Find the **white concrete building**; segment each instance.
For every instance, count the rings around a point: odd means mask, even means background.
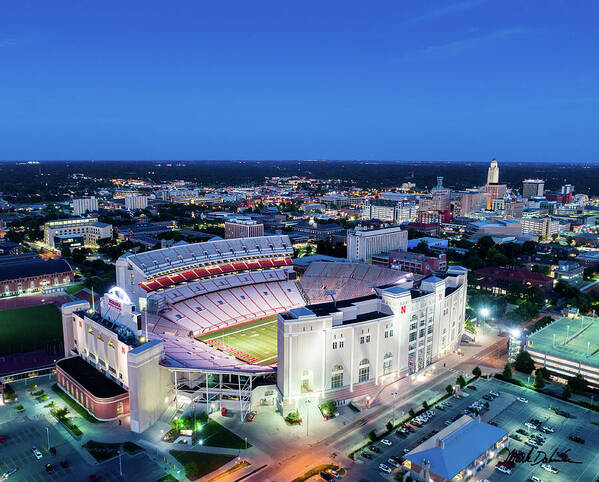
[[[128,195],[124,197],[125,201],[125,208],[130,211],[146,209],[148,205],[148,197],[140,195]]]
[[[417,287],[409,283],[381,290],[366,298],[303,307],[278,315],[278,358],[277,383],[285,410],[293,409],[298,399],[315,396],[342,403],[362,395],[371,394],[377,385],[394,379],[416,374],[433,363],[456,350],[462,336],[466,305],[467,269],[453,266],[442,279],[434,276],[423,279]]]
[[[405,251],[407,246],[408,236],[407,231],[403,231],[399,226],[388,226],[375,229],[369,229],[359,226],[347,232],[347,258],[351,261],[362,261],[367,262],[374,255],[386,252],[393,250],[398,251]]]
[[[91,198],[73,199],[72,203],[73,205],[73,214],[76,216],[81,216],[86,214],[87,212],[92,213],[98,211],[98,199],[92,196]]]
[[[548,216],[543,218],[523,218],[516,220],[521,223],[523,234],[533,234],[546,239],[550,238],[554,234],[560,232],[560,225],[559,221],[550,219]]]

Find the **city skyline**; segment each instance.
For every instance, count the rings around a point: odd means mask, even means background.
[[[504,164],[512,161],[595,162],[599,156],[596,144],[597,66],[592,60],[598,36],[592,21],[599,7],[589,4],[575,11],[555,2],[502,3],[480,0],[465,0],[449,4],[437,2],[427,6],[409,6],[392,3],[333,2],[292,4],[279,2],[216,4],[202,2],[166,7],[160,3],[124,4],[49,5],[39,1],[11,5],[4,10],[7,27],[0,38],[0,56],[5,74],[0,81],[2,159],[339,159],[484,162],[495,156]]]

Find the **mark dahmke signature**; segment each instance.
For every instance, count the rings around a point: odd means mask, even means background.
[[[560,453],[556,447],[549,457],[546,451],[541,450],[537,450],[535,455],[535,448],[531,447],[528,453],[524,455],[524,452],[516,450],[517,449],[508,450],[508,454],[506,458],[503,462],[522,463],[529,463],[533,466],[543,463],[563,463],[580,464],[583,462],[572,460],[569,455],[571,449],[569,448]]]

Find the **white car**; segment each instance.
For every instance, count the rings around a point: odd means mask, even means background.
[[[521,397],[517,397],[517,400],[520,402],[524,403],[528,403],[528,400],[525,398]]]
[[[383,439],[382,438],[381,443],[387,446],[391,446],[392,444],[393,443],[389,440],[387,439]]]
[[[396,468],[400,466],[400,464],[392,458],[389,458],[387,462],[389,465]]]
[[[410,452],[410,449],[406,448],[404,448],[403,451],[404,454],[406,454]]]
[[[499,397],[500,393],[499,395],[499,392],[491,391],[489,393],[490,395],[495,397]]]
[[[557,474],[558,473],[558,469],[555,468],[548,464],[541,464],[541,468],[553,474]]]
[[[18,468],[16,467],[13,468],[7,471],[2,475],[1,480],[3,480],[9,477],[16,472],[17,472]]]
[[[389,467],[385,464],[381,463],[380,465],[379,463],[379,470],[384,471],[382,472],[388,473],[388,474],[392,472],[391,468]]]
[[[531,429],[535,429],[537,428],[536,425],[533,424],[529,422],[526,422],[524,425],[527,427]]]
[[[529,439],[524,443],[527,445],[534,448],[538,448],[539,446],[536,442],[531,439]]]
[[[511,469],[508,468],[502,465],[498,465],[497,464],[496,469],[503,473],[507,474],[511,474]]]
[[[546,426],[543,426],[542,429],[547,433],[554,433],[554,429],[550,427]]]
[[[32,452],[36,458],[37,460],[42,459],[42,453],[36,448],[38,447],[33,446],[31,450],[32,450]]]

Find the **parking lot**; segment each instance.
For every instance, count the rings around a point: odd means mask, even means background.
[[[500,396],[489,402],[489,408],[480,415],[484,422],[492,422],[514,435],[518,429],[526,430],[528,436],[519,435],[522,441],[510,439],[508,445],[510,449],[522,450],[525,454],[529,453],[532,460],[515,463],[511,474],[504,474],[495,469],[496,464],[508,455],[504,452],[469,480],[514,481],[525,481],[535,476],[541,481],[595,481],[599,475],[599,453],[596,449],[599,445],[599,426],[590,422],[599,423],[595,413],[532,391],[493,379],[487,380],[482,379],[475,382],[476,390],[464,390],[462,399],[451,398],[447,400],[451,406],[444,410],[434,409],[435,415],[421,427],[414,427],[414,431],[399,435],[395,432],[387,438],[393,445],[388,446],[379,441],[373,444],[380,453],[368,448],[356,454],[356,463],[350,468],[351,480],[392,480],[398,470],[392,467],[387,461],[392,456],[399,457],[442,429],[453,419],[464,414],[464,410],[475,401],[486,402],[483,396],[491,391],[499,392]],[[553,462],[549,464],[559,471],[556,475],[541,468],[543,454],[537,455],[539,450],[546,452],[548,459],[554,451],[563,452],[569,449],[569,459],[582,463]],[[545,441],[537,450],[524,444],[534,433],[544,436]],[[530,419],[537,419],[541,422],[540,429],[544,426],[554,430],[551,434],[524,426]],[[386,474],[378,469],[381,462],[393,469],[391,474]],[[566,418],[555,413],[551,407],[569,412],[572,417]],[[571,434],[585,439],[584,445],[568,439]],[[527,399],[528,403],[517,401],[518,397]],[[370,458],[366,458],[362,453],[367,453]],[[555,454],[554,459],[560,458]]]
[[[9,405],[0,406],[0,435],[6,439],[0,443],[0,476],[15,467],[17,471],[6,480],[34,482],[50,480],[71,482],[90,480],[90,475],[95,475],[103,482],[113,482],[125,480],[138,481],[155,481],[166,473],[161,460],[155,460],[154,454],[150,457],[143,452],[133,456],[126,454],[122,455],[122,466],[123,476],[120,475],[118,458],[99,464],[88,454],[80,447],[84,440],[76,441],[49,413],[49,409],[45,405],[52,400],[62,405],[61,400],[53,393],[49,387],[53,380],[45,381],[38,381],[51,397],[44,403],[37,402],[29,395],[25,382],[16,382],[12,384],[19,397],[19,402],[26,407],[25,414],[15,414],[14,409]],[[33,445],[41,452],[42,458],[37,460],[32,451]],[[77,418],[77,423],[87,430],[83,419]],[[46,472],[46,464],[52,464],[52,472]],[[56,455],[50,454],[49,447],[56,448]],[[104,426],[98,425],[94,430],[102,430]],[[105,433],[110,433],[111,428],[107,425]],[[67,461],[66,468],[60,463]]]

